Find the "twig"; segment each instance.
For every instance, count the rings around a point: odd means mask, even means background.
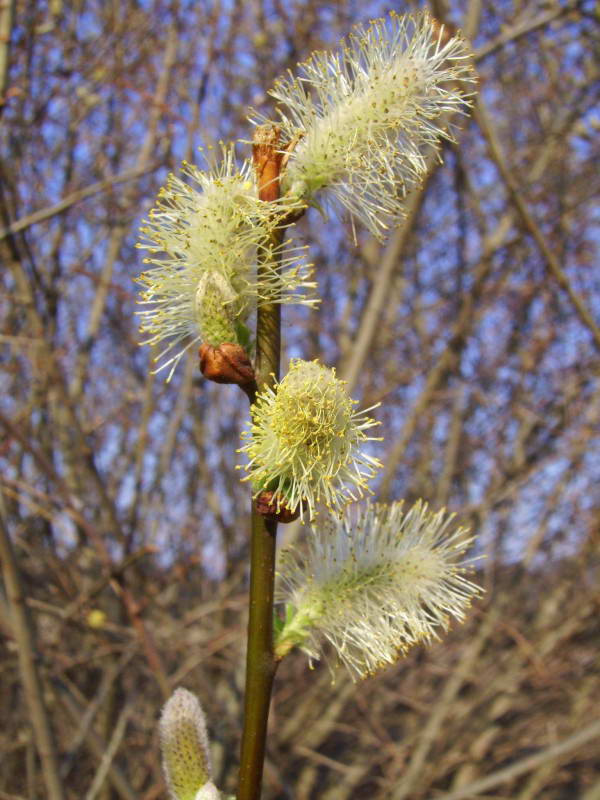
[[[129,706],[125,706],[122,710],[115,725],[113,734],[108,745],[107,749],[102,758],[90,787],[85,796],[85,800],[95,800],[99,792],[104,784],[113,761],[124,736],[128,721],[133,709]]]
[[[422,414],[429,404],[433,395],[456,361],[465,344],[475,318],[475,303],[482,290],[492,266],[492,259],[484,255],[475,272],[473,286],[470,291],[464,295],[451,336],[447,343],[429,372],[422,390],[413,407],[406,416],[400,433],[387,457],[379,492],[380,498],[387,499],[391,492],[396,465],[398,464],[416,429]]]
[[[129,784],[128,780],[123,771],[113,760],[109,766],[108,774],[113,788],[121,800],[138,800],[138,796]],[[55,685],[59,698],[74,722],[78,725],[84,713],[83,708],[71,695],[65,685],[56,680]],[[85,733],[85,741],[88,748],[99,762],[101,761],[107,748],[106,742],[96,732],[92,726]]]
[[[468,785],[457,791],[442,795],[438,795],[439,800],[468,800],[478,795],[482,792],[512,780],[538,767],[542,764],[558,760],[563,756],[595,739],[600,737],[600,718],[582,729],[558,743],[547,748],[538,753],[520,760],[512,764]]]
[[[550,10],[532,19],[502,31],[500,35],[493,40],[475,50],[475,59],[479,61],[511,42],[514,41],[547,25],[558,18],[567,14],[577,8],[578,4],[578,0],[570,0],[570,2]]]
[[[82,515],[78,518],[74,517],[95,544],[106,577],[110,576],[109,584],[121,599],[132,621],[132,625],[138,636],[152,672],[159,686],[165,700],[170,696],[171,688],[162,660],[151,635],[141,616],[140,609],[122,573],[114,575],[112,560],[100,533]],[[72,505],[71,492],[62,479],[55,471],[53,467],[42,453],[31,445],[9,419],[0,412],[0,422],[34,457],[39,466],[53,479],[59,492],[67,505]],[[89,470],[103,496],[107,507],[110,511],[115,530],[120,530],[120,526],[110,499],[93,463],[88,461]],[[78,421],[73,414],[72,418],[74,430]]]
[[[568,297],[583,325],[588,328],[594,339],[596,345],[600,350],[600,327],[596,323],[585,304],[573,288],[567,276],[531,213],[523,197],[519,186],[504,158],[500,144],[489,118],[481,97],[474,110],[474,116],[488,145],[492,159],[495,163],[512,200],[520,215],[525,227],[536,243],[546,263],[548,270]]]
[[[59,774],[55,743],[44,699],[44,692],[35,657],[35,639],[32,625],[26,604],[17,563],[7,527],[5,523],[3,499],[0,492],[0,559],[2,563],[2,573],[11,616],[13,633],[18,649],[20,675],[28,705],[37,749],[41,760],[43,776],[49,800],[64,800],[65,795]]]
[[[422,775],[426,760],[433,747],[439,732],[447,719],[455,699],[478,658],[495,624],[499,612],[491,611],[480,627],[476,637],[464,651],[454,670],[449,676],[445,684],[440,697],[419,736],[417,744],[413,752],[409,763],[401,780],[392,795],[393,800],[403,800],[415,792],[419,779]]]
[[[0,116],[6,101],[5,94],[8,84],[8,79],[10,64],[10,50],[12,31],[14,22],[16,1],[14,0],[4,0],[0,5]]]
[[[95,696],[85,709],[78,723],[76,732],[70,745],[67,759],[63,759],[61,767],[61,777],[65,780],[77,764],[80,753],[80,749],[93,725],[95,718],[111,687],[136,654],[137,644],[128,647],[117,662],[109,667],[102,676],[100,686]]]
[[[355,386],[380,323],[382,310],[388,297],[390,283],[405,248],[408,236],[413,229],[416,216],[421,206],[430,179],[440,166],[439,160],[432,155],[429,159],[427,176],[421,185],[412,191],[407,201],[407,217],[390,239],[385,251],[382,262],[375,272],[376,278],[369,297],[368,304],[363,315],[358,335],[352,349],[351,361],[343,367],[342,376],[348,383],[349,392]],[[511,41],[544,26],[573,8],[576,4],[572,2],[558,10],[549,12],[504,33],[495,41],[475,51],[474,60],[478,62],[491,52]]]
[[[156,170],[160,164],[154,163],[149,165],[139,166],[124,171],[71,193],[55,204],[35,212],[15,221],[4,229],[0,230],[0,241],[5,239],[33,225],[44,221],[65,211],[73,205],[102,192],[120,183],[130,181]]]
[[[354,389],[363,370],[370,349],[380,327],[383,310],[389,301],[391,281],[398,267],[403,252],[424,196],[424,187],[420,187],[411,194],[407,200],[407,215],[402,224],[392,235],[387,245],[381,262],[374,271],[375,275],[374,281],[365,310],[362,316],[359,329],[351,350],[349,359],[340,370],[341,376],[347,383],[348,393]]]

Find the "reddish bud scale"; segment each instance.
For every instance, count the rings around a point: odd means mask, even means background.
[[[279,503],[279,510],[277,500],[274,496],[274,492],[270,491],[262,491],[256,499],[255,504],[256,511],[267,519],[285,524],[293,521],[299,517],[300,511],[299,507],[293,512]]]
[[[255,132],[253,147],[253,160],[259,186],[259,197],[262,201],[269,202],[279,199],[280,194],[280,186],[279,177],[284,153],[280,149],[280,127],[267,124],[258,127]]]
[[[231,343],[223,343],[216,347],[206,344],[202,344],[199,351],[200,363],[200,369],[205,378],[220,384],[234,384],[244,387],[252,384],[255,380],[255,373],[251,362],[246,352],[239,344]]]

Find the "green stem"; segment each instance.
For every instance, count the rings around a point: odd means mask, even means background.
[[[273,655],[273,634],[272,630],[274,565],[275,561],[276,523],[267,520],[253,511],[252,526],[250,609],[248,639],[244,728],[242,742],[238,800],[256,800],[260,799],[271,693],[276,666]]]
[[[273,604],[275,569],[277,522],[267,520],[257,512],[254,501],[252,507],[251,536],[250,598],[248,631],[244,725],[242,736],[241,759],[237,800],[260,800],[271,694],[276,667],[273,649]],[[272,303],[260,307],[257,312],[256,350],[255,371],[258,391],[273,385],[279,377],[281,346],[281,304]],[[276,198],[279,191],[278,177],[281,161],[278,145],[279,132],[276,126],[260,127],[255,133],[254,163],[259,183],[259,196],[267,202]],[[283,230],[277,230],[272,239],[273,250],[265,253],[264,258],[274,259],[273,254],[282,240]],[[260,281],[261,265],[257,274]]]
[[[257,513],[252,503],[250,597],[247,653],[245,707],[238,795],[238,800],[256,800],[260,798],[271,692],[276,666],[273,651],[273,600],[275,567],[277,523]],[[279,372],[280,332],[280,305],[270,305],[259,310],[257,325],[257,356],[256,371],[259,390],[273,381],[273,373],[276,377]]]

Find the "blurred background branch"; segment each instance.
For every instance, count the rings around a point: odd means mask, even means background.
[[[0,189],[1,329],[0,467],[5,515],[0,631],[0,797],[164,798],[155,724],[162,701],[181,682],[198,695],[210,721],[216,784],[232,792],[238,765],[249,550],[246,522],[248,493],[234,467],[248,404],[235,387],[217,387],[201,379],[193,353],[168,385],[152,374],[148,348],[140,348],[133,278],[141,270],[136,231],[168,173],[184,158],[205,165],[196,147],[250,135],[245,115],[249,104],[268,112],[266,88],[313,50],[332,47],[353,25],[388,12],[385,3],[256,0],[228,3],[174,1],[41,3],[0,4]],[[435,15],[469,33],[480,79],[478,110],[462,119],[458,147],[448,144],[420,191],[411,198],[409,219],[381,246],[359,229],[354,247],[350,224],[338,233],[311,209],[296,231],[309,245],[323,297],[319,310],[291,306],[283,311],[284,357],[322,358],[348,380],[362,408],[381,401],[384,474],[373,486],[377,499],[425,498],[446,505],[477,533],[486,558],[477,571],[488,592],[467,625],[428,651],[418,649],[397,666],[355,688],[340,671],[333,686],[326,665],[309,671],[301,654],[288,657],[278,669],[264,777],[265,800],[458,797],[479,791],[522,800],[594,799],[600,780],[597,727],[600,512],[599,256],[600,136],[598,61],[600,18],[592,2],[432,2]],[[34,728],[42,719],[50,750]],[[24,620],[14,623],[15,596]],[[45,786],[58,775],[54,796]],[[40,689],[27,682],[37,672]]]

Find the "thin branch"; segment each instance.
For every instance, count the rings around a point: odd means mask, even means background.
[[[390,238],[382,262],[376,270],[376,278],[371,291],[366,309],[362,317],[359,332],[352,349],[351,360],[342,370],[342,376],[348,383],[348,390],[353,391],[380,323],[382,310],[387,299],[391,280],[403,254],[409,234],[413,230],[415,219],[421,206],[429,181],[442,164],[433,153],[429,158],[427,176],[421,185],[413,190],[408,198],[406,207],[407,213],[406,218]],[[543,27],[573,8],[576,4],[571,2],[557,11],[553,10],[534,19],[527,23],[504,32],[496,41],[475,51],[474,60],[478,62],[491,52],[508,43],[535,30]],[[476,22],[469,20],[468,33],[471,38],[476,34]]]
[[[16,3],[15,0],[3,0],[0,4],[0,116],[6,103],[5,93],[8,85],[8,78],[10,66],[10,50]]]
[[[49,800],[64,800],[66,796],[60,779],[55,744],[55,739],[44,699],[44,690],[36,661],[36,648],[33,627],[27,608],[19,571],[8,529],[5,522],[3,499],[0,492],[0,559],[2,563],[2,573],[11,616],[13,634],[18,648],[19,670],[28,706],[37,749],[41,760],[43,776]]]
[[[422,414],[429,404],[434,394],[456,363],[465,345],[475,319],[476,302],[482,291],[492,266],[492,258],[484,253],[475,273],[473,286],[469,292],[464,294],[451,337],[427,375],[424,386],[411,410],[407,413],[398,438],[387,455],[379,492],[380,498],[387,500],[390,494],[396,467],[403,455],[419,423]]]
[[[441,692],[440,696],[419,736],[418,741],[401,780],[392,795],[393,800],[403,800],[413,794],[418,786],[418,782],[423,773],[427,758],[431,752],[440,730],[449,716],[453,704],[460,690],[475,664],[496,622],[498,614],[498,610],[494,610],[489,613],[480,627],[477,635],[464,650],[454,670],[449,676]]]
[[[546,26],[551,22],[563,16],[568,14],[578,7],[579,3],[578,0],[572,0],[559,7],[550,10],[525,22],[513,26],[503,30],[501,34],[495,39],[480,47],[475,52],[475,57],[477,61],[481,60],[500,49],[509,43],[515,41],[524,36]]]
[[[98,690],[81,715],[71,742],[68,748],[67,758],[63,758],[61,766],[61,777],[65,780],[80,762],[81,755],[80,750],[94,724],[94,721],[112,686],[132,660],[137,650],[137,644],[135,643],[127,648],[118,660],[107,669],[102,676]]]
[[[466,786],[457,791],[442,795],[438,795],[439,800],[468,800],[475,797],[483,792],[514,779],[546,763],[557,762],[564,756],[575,750],[600,737],[600,718],[582,729],[558,743],[545,749],[540,752],[516,762]]]
[[[109,766],[108,775],[112,786],[121,800],[138,800],[138,796],[131,787],[126,776],[121,768],[113,760]],[[72,697],[65,685],[57,681],[55,685],[59,698],[76,726],[84,715],[84,707]],[[107,745],[103,738],[97,734],[92,726],[85,733],[86,745],[97,761],[101,762],[107,749]]]
[[[393,233],[385,250],[382,261],[375,271],[375,278],[366,307],[361,319],[357,337],[354,341],[350,354],[350,358],[340,371],[341,376],[347,383],[348,392],[352,392],[357,383],[376,335],[380,327],[382,312],[389,300],[390,286],[394,274],[398,269],[401,257],[424,196],[424,186],[412,192],[407,201],[407,214],[400,227]]]
[[[113,733],[107,748],[101,760],[89,790],[85,796],[85,800],[95,800],[106,781],[109,770],[124,737],[127,724],[132,713],[132,709],[130,705],[126,705],[122,710],[115,725]]]
[[[39,210],[19,219],[0,231],[0,241],[5,239],[33,225],[44,221],[65,211],[72,206],[106,190],[118,184],[133,180],[156,170],[161,163],[154,163],[149,165],[139,166],[129,169],[71,193],[54,205]]]
[[[588,328],[594,339],[596,345],[600,350],[600,329],[583,301],[572,286],[567,276],[530,211],[524,199],[517,181],[508,166],[504,158],[499,140],[491,123],[484,104],[480,97],[474,111],[474,116],[488,144],[490,154],[497,167],[511,198],[521,217],[524,226],[535,241],[546,263],[548,270],[569,299],[583,325]]]

